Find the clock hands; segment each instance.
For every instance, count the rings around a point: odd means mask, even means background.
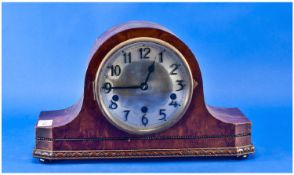
[[[155,62],[156,58],[155,58],[151,65],[148,66],[148,72],[147,77],[146,77],[144,82],[139,85],[131,86],[113,86],[109,83],[105,83],[103,87],[101,88],[104,89],[107,91],[108,94],[112,89],[137,89],[146,90],[148,89],[148,85],[147,83],[149,80],[151,73],[153,73],[155,70]]]
[[[155,59],[152,64],[148,67],[148,73],[146,78],[144,82],[143,83],[147,84],[148,81],[152,72],[154,72],[155,68]]]
[[[151,73],[153,73],[155,69],[155,64],[156,56],[155,58],[151,65],[148,66],[148,72],[147,77],[146,77],[144,82],[142,83],[141,84],[141,89],[143,90],[147,90],[148,88],[148,84],[147,83],[150,77]]]
[[[103,89],[108,93],[113,89],[118,89],[116,90],[125,89],[139,89],[146,90],[148,88],[147,84],[143,84],[142,82],[142,84],[138,86],[139,85],[129,86],[113,86],[109,83],[105,83],[102,88]]]
[[[121,86],[117,86],[115,87],[111,87],[111,89],[138,89],[142,87],[140,86],[127,86],[119,87]]]
[[[111,91],[113,89],[138,89],[142,87],[140,86],[113,86],[109,83],[107,82],[106,84],[105,82],[102,88],[103,90],[104,88],[107,92],[107,93]]]

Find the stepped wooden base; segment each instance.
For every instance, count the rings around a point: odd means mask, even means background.
[[[49,151],[45,150],[35,149],[32,156],[42,159],[54,160],[63,159],[113,159],[136,158],[153,158],[176,157],[204,157],[227,156],[234,156],[238,157],[250,154],[254,152],[254,145],[246,145],[248,146],[236,147],[209,148],[193,148],[171,149],[155,149],[133,150],[76,150],[66,151],[68,150],[60,151]]]
[[[251,136],[252,122],[237,108],[224,108],[214,107],[206,105],[204,98],[202,77],[197,60],[189,48],[175,35],[163,27],[156,24],[145,22],[131,22],[116,27],[109,30],[100,37],[95,45],[87,67],[84,84],[84,92],[82,98],[74,105],[68,108],[62,110],[48,111],[42,111],[35,127],[36,131],[35,136],[35,149],[32,154],[38,158],[46,160],[69,159],[106,159],[129,158],[149,158],[172,157],[223,156],[245,156],[254,152]],[[109,122],[101,110],[97,101],[95,94],[96,89],[94,85],[96,74],[103,58],[115,47],[121,43],[134,38],[147,37],[152,38],[166,42],[178,49],[188,63],[193,76],[193,80],[199,84],[194,88],[191,101],[189,106],[183,117],[173,126],[163,131],[157,133],[146,135],[142,135],[130,134],[119,129]]]

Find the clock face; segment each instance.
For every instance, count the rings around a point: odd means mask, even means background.
[[[107,119],[118,128],[132,134],[148,134],[158,132],[168,128],[175,124],[184,114],[191,100],[193,85],[192,76],[189,67],[181,53],[175,48],[169,44],[161,40],[150,38],[137,38],[123,42],[111,50],[102,61],[97,71],[95,85],[95,96],[100,108]]]

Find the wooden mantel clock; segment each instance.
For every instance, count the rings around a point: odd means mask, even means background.
[[[202,78],[199,66],[195,57],[189,48],[174,34],[162,26],[152,23],[140,21],[133,21],[110,29],[101,36],[97,41],[89,61],[85,76],[84,93],[80,101],[71,107],[61,110],[41,112],[36,128],[35,148],[32,155],[42,160],[71,159],[96,159],[129,158],[185,157],[206,156],[226,156],[245,157],[249,154],[254,152],[254,147],[251,142],[251,122],[236,108],[219,108],[206,105],[204,99]]]

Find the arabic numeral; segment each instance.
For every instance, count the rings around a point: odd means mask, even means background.
[[[162,120],[166,121],[166,112],[165,114],[166,109],[160,109],[159,111],[159,115],[163,117],[158,120]]]
[[[170,96],[171,102],[169,104],[170,106],[174,106],[176,108],[178,106],[182,106],[176,102],[177,96],[175,93],[172,93]]]
[[[113,95],[112,99],[109,106],[110,109],[117,109],[118,105],[116,102],[119,100],[119,96],[117,95]]]
[[[180,64],[174,64],[176,63],[172,64],[171,63],[170,68],[172,68],[171,73],[170,71],[170,75],[177,75],[177,71],[176,73],[177,70],[180,66]]]
[[[140,54],[140,58],[143,59],[149,59],[149,56],[148,56],[151,51],[151,49],[149,48],[140,48],[139,50]]]
[[[104,83],[104,85],[102,87],[102,89],[106,90],[105,91],[105,93],[109,93],[111,91],[112,87],[112,85],[108,82]]]
[[[130,112],[130,110],[126,110],[122,111],[125,113],[125,121],[129,120],[128,119],[128,116]]]
[[[148,118],[144,116],[146,115],[145,114],[143,115],[141,120],[143,125],[146,126],[147,126],[148,122]]]
[[[107,66],[108,70],[109,68],[111,72],[111,76],[119,76],[121,73],[121,69],[119,65],[114,65],[116,66],[112,65],[111,66]]]
[[[179,89],[175,90],[177,91],[180,91],[184,89],[185,86],[184,81],[185,80],[176,80],[178,86],[179,85],[180,86]]]
[[[165,51],[163,51],[159,53],[159,62],[162,63],[163,63],[163,52]]]
[[[124,52],[123,51],[124,62],[125,64],[130,63],[131,63],[131,52],[126,52],[128,53]]]
[[[141,108],[141,110],[143,114],[142,118],[141,119],[142,124],[145,126],[148,124],[148,117],[147,119],[146,115],[148,111],[148,107],[144,106]]]

